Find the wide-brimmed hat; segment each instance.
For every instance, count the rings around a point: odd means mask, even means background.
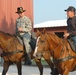
[[[75,12],[76,11],[75,7],[71,6],[70,6],[64,11],[70,11]]]
[[[24,11],[22,7],[18,7],[17,10],[16,14],[17,13],[22,13],[26,11],[25,9]]]

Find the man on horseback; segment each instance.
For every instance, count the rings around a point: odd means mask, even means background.
[[[69,6],[68,9],[65,10],[67,15],[67,30],[68,32],[64,34],[64,37],[67,38],[68,36],[72,36],[71,37],[74,42],[75,50],[76,53],[76,16],[75,15],[76,11],[75,7],[71,6]]]
[[[16,12],[18,15],[19,16],[16,21],[16,33],[18,33],[22,38],[24,42],[24,45],[26,49],[27,55],[28,53],[29,58],[25,61],[25,65],[28,64],[26,65],[31,65],[32,64],[30,59],[30,55],[29,57],[31,51],[31,48],[29,43],[31,39],[31,36],[32,24],[31,20],[26,16],[24,16],[24,12],[27,10],[23,10],[23,8],[22,7],[18,7],[17,10],[17,12]]]

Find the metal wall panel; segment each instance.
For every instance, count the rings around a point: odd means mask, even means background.
[[[2,31],[13,34],[15,33],[15,23],[16,19],[18,16],[15,12],[17,11],[17,7],[22,6],[24,10],[25,9],[26,10],[25,15],[29,17],[32,21],[33,23],[33,0],[0,0],[0,31]]]

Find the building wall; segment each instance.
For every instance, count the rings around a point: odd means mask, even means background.
[[[67,27],[65,26],[61,27],[49,27],[45,28],[48,32],[66,32],[67,31]],[[36,31],[37,30],[42,31],[44,28],[34,28],[35,33]]]
[[[0,31],[6,32],[7,33],[14,34],[15,32],[15,22],[18,16],[15,12],[17,11],[17,7],[21,6],[24,7],[22,8],[26,10],[25,15],[29,17],[32,21],[33,24],[33,0],[0,0]],[[0,48],[0,55],[2,51]],[[0,62],[3,63],[1,60],[1,59],[0,57]]]
[[[65,26],[61,27],[49,27],[45,28],[48,33],[49,32],[55,33],[60,37],[62,37],[64,33],[68,32],[67,31],[67,27]],[[42,31],[44,28],[34,28],[35,33],[37,30]]]
[[[25,15],[29,17],[32,21],[33,23],[33,0],[0,0],[0,31],[2,31],[13,34],[15,33],[15,23],[16,19],[18,16],[15,12],[17,11],[17,7],[22,6],[24,10],[25,9],[26,10]]]

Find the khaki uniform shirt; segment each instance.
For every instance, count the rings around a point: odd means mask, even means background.
[[[18,28],[22,28],[22,33],[21,31],[20,34],[21,36],[26,35],[24,36],[31,35],[32,25],[31,21],[28,17],[24,16],[22,17],[17,19],[16,22],[16,32],[19,32],[18,29]]]

